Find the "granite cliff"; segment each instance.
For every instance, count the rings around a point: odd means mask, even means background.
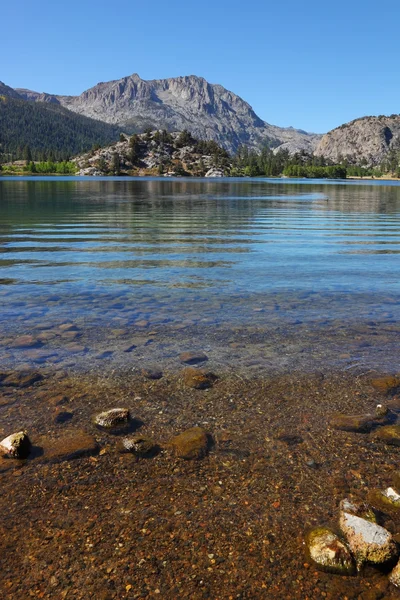
[[[387,157],[392,150],[396,151],[400,150],[400,115],[391,115],[393,116],[364,117],[340,126],[324,135],[317,146],[315,152],[316,156],[323,156],[334,163],[339,163],[343,158],[352,164],[364,164],[370,166],[380,165]]]

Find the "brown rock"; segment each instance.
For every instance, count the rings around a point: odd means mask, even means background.
[[[43,379],[43,377],[40,373],[33,371],[15,371],[7,375],[0,380],[0,385],[10,387],[18,387],[22,388],[27,387]]]
[[[198,363],[207,361],[208,359],[207,355],[203,352],[199,351],[200,352],[192,352],[188,351],[190,352],[185,352],[180,355],[180,361],[186,364],[198,364]]]
[[[31,335],[24,335],[16,338],[10,343],[10,347],[18,349],[19,348],[33,348],[41,345],[41,343],[38,339]]]
[[[385,377],[376,378],[371,380],[371,384],[374,389],[379,392],[385,394],[392,393],[396,391],[400,386],[400,378],[392,376],[383,376]]]
[[[163,374],[162,370],[157,368],[158,367],[150,367],[148,368],[143,368],[141,371],[142,376],[150,380],[157,380],[162,378]]]
[[[183,372],[183,381],[186,386],[195,389],[206,389],[211,387],[217,378],[214,374],[210,372],[206,372],[205,370],[192,367],[186,367]]]
[[[346,415],[338,413],[332,416],[330,423],[331,427],[338,430],[352,432],[366,433],[372,430],[372,429],[377,423],[375,415]]]
[[[377,430],[374,436],[375,439],[382,441],[389,445],[400,446],[400,425],[388,425],[383,427],[382,427]]]
[[[69,352],[74,353],[82,353],[87,351],[87,348],[84,346],[74,343],[67,343],[69,344],[65,344],[65,347]]]
[[[78,327],[75,324],[71,323],[66,323],[59,326],[59,329],[64,332],[74,331],[78,331]]]
[[[146,457],[154,455],[157,451],[158,447],[156,443],[152,439],[145,436],[138,434],[134,434],[136,435],[129,436],[121,440],[120,451],[123,452],[130,452],[140,457]]]
[[[199,459],[204,457],[207,453],[209,442],[209,436],[203,428],[199,427],[193,427],[172,438],[169,444],[175,456],[185,459]]]
[[[90,456],[98,453],[99,447],[94,437],[81,430],[77,430],[62,437],[55,439],[44,438],[40,440],[39,445],[43,447],[44,453],[40,460],[46,462],[58,462],[78,458],[84,456]]]

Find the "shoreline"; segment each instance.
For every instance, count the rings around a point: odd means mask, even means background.
[[[292,181],[316,181],[325,182],[328,178],[303,178],[283,176],[257,176],[253,177],[233,175],[235,176],[226,175],[222,177],[203,177],[191,175],[183,176],[164,176],[156,174],[141,174],[129,175],[129,174],[94,176],[86,175],[83,176],[71,174],[49,173],[0,173],[0,181],[2,177],[30,177],[35,178],[60,177],[69,179],[84,178],[88,180],[92,179],[96,180],[119,179],[123,180],[129,178],[156,178],[161,180],[176,179],[181,179],[202,180],[206,179],[212,181],[222,179],[239,179],[243,180],[250,179],[255,180],[259,179],[261,180],[266,179]],[[400,178],[388,176],[376,177],[347,176],[345,180],[341,179],[328,179],[330,181],[360,181],[364,182],[375,181],[400,181]]]

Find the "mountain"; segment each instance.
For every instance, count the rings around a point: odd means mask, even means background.
[[[393,115],[389,116],[372,116],[360,118],[340,126],[324,135],[315,149],[315,155],[322,156],[335,163],[340,162],[341,159],[347,159],[350,164],[365,164],[369,166],[375,166],[381,164],[392,150],[398,151],[400,147],[400,115]]]
[[[51,152],[59,158],[64,158],[88,150],[95,144],[106,144],[118,138],[119,129],[114,126],[94,120],[70,111],[58,104],[38,102],[36,103],[26,102],[13,90],[4,84],[0,84],[0,154],[8,154],[12,153],[14,157],[21,158],[22,150],[25,146],[29,146],[34,158]]]
[[[77,96],[56,96],[49,94],[41,94],[27,90],[15,90],[26,100],[58,103],[71,111],[118,126],[128,133],[144,131],[146,128],[173,131],[189,130],[195,137],[207,140],[213,140],[222,145],[230,152],[235,151],[242,143],[256,149],[267,142],[274,147],[284,147],[292,153],[302,150],[312,152],[321,136],[290,128],[282,128],[268,124],[259,118],[248,103],[220,85],[211,84],[201,77],[191,76],[145,81],[135,74],[121,79],[99,84]]]
[[[0,80],[0,96],[3,96],[17,99],[21,99],[21,96],[13,89],[2,82]]]

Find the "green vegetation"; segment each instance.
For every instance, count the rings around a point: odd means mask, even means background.
[[[253,176],[276,177],[283,175],[290,177],[311,178],[322,178],[343,179],[347,177],[380,177],[388,175],[400,178],[400,151],[391,150],[381,165],[374,167],[368,167],[365,160],[359,165],[350,164],[345,158],[339,157],[338,164],[333,164],[321,157],[316,157],[301,151],[291,156],[287,150],[274,151],[271,145],[267,145],[258,153],[243,146],[239,148],[233,160],[233,167],[231,171],[231,176]]]
[[[347,172],[346,167],[339,165],[326,166],[304,165],[287,165],[283,171],[283,175],[290,177],[313,178],[345,179],[347,176]]]
[[[75,163],[67,161],[55,162],[50,161],[36,162],[31,161],[26,164],[27,165],[15,164],[0,165],[0,170],[2,175],[29,175],[36,174],[40,175],[44,174],[63,175],[71,175],[75,174],[77,169]]]
[[[0,163],[12,162],[16,160],[35,161],[63,161],[74,155],[87,151],[95,144],[104,145],[118,139],[119,131],[114,126],[79,115],[53,103],[37,103],[0,96]]]

